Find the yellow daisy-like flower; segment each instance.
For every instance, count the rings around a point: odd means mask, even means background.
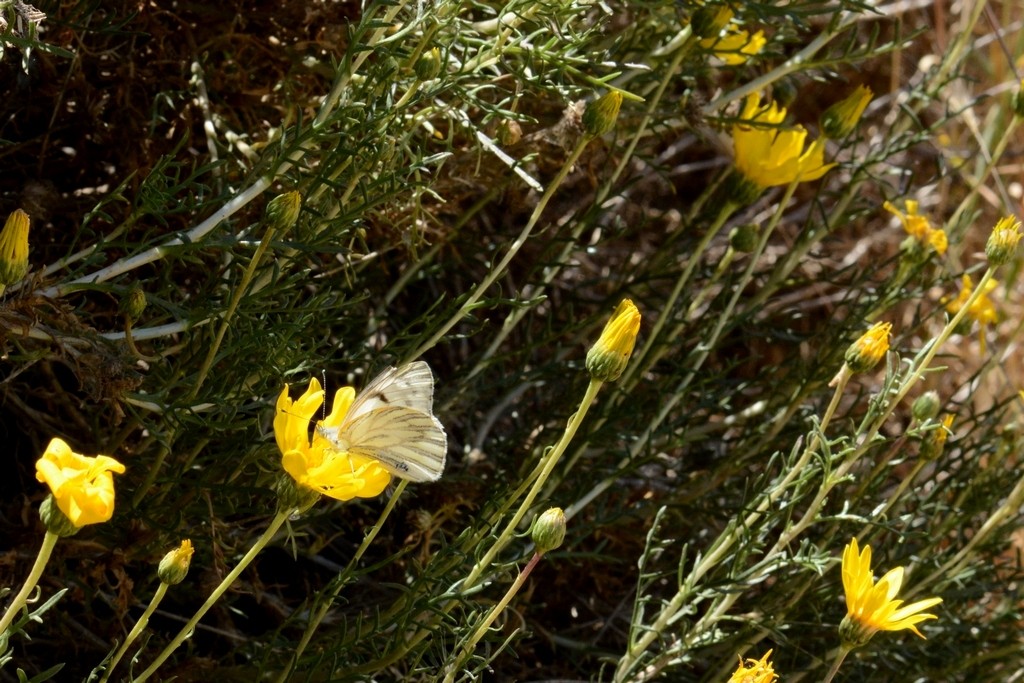
[[[700,43],[702,47],[712,52],[717,57],[727,64],[735,66],[745,63],[749,58],[758,54],[763,49],[767,42],[763,31],[758,31],[752,35],[747,31],[730,25],[725,27],[720,36],[703,39]]]
[[[125,466],[113,458],[103,455],[92,457],[73,452],[69,445],[60,438],[53,438],[44,453],[36,463],[36,474],[38,481],[46,483],[50,489],[59,509],[75,527],[105,522],[111,518],[114,510],[115,494],[112,473],[124,473]]]
[[[779,107],[774,101],[762,106],[758,95],[754,94],[747,97],[739,116],[741,122],[734,125],[732,130],[735,156],[735,167],[742,177],[760,189],[781,185],[787,185],[796,181],[810,181],[819,178],[836,164],[824,164],[824,147],[819,140],[805,149],[807,131],[801,126],[786,128],[779,127],[786,117],[786,109]]]
[[[883,203],[883,208],[898,217],[906,232],[924,247],[929,247],[941,256],[946,252],[948,245],[947,234],[941,229],[933,228],[926,217],[918,213],[919,202],[912,200],[905,200],[906,213],[902,212],[894,205],[887,201]]]
[[[324,392],[315,377],[300,398],[292,402],[286,385],[278,399],[274,425],[275,438],[282,455],[282,467],[301,486],[344,502],[356,497],[368,498],[379,495],[390,482],[390,474],[373,459],[336,449],[329,440],[314,428],[310,437],[311,422],[324,400]],[[336,393],[330,414],[318,426],[329,428],[341,426],[356,394],[352,387],[343,387]]]
[[[731,675],[728,683],[771,683],[779,677],[774,671],[773,666],[769,660],[773,650],[768,650],[760,660],[750,659],[746,659],[746,665],[740,656],[739,666],[735,672]]]
[[[844,646],[851,648],[863,646],[878,631],[893,631],[907,629],[924,638],[915,625],[925,620],[938,618],[934,615],[921,612],[942,602],[942,598],[929,598],[904,606],[902,600],[895,599],[903,581],[904,567],[898,567],[889,571],[876,584],[871,571],[871,547],[866,545],[861,552],[855,537],[844,549],[842,561],[842,577],[848,611],[840,627],[840,635]]]
[[[631,300],[625,298],[616,308],[598,340],[587,354],[586,367],[594,379],[604,382],[614,381],[621,375],[626,366],[634,348],[641,321],[640,313]]]
[[[966,317],[978,323],[980,327],[980,340],[981,352],[985,354],[987,329],[988,325],[998,321],[998,313],[993,302],[988,295],[998,287],[998,281],[990,278],[986,283],[982,292],[979,296],[968,308],[966,312]],[[946,310],[953,315],[957,314],[963,307],[971,296],[974,290],[974,284],[969,275],[965,274],[962,278],[961,290],[955,299],[946,302]]]

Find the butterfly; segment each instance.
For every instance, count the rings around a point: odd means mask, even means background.
[[[415,361],[397,368],[389,367],[372,380],[354,399],[340,427],[318,427],[319,431],[337,450],[373,459],[394,476],[414,482],[436,481],[442,476],[446,460],[447,438],[443,425],[432,413],[434,379],[430,367],[424,361]]]

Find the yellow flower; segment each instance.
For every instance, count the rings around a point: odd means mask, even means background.
[[[587,354],[586,366],[593,379],[604,382],[614,381],[619,377],[625,368],[633,350],[640,325],[641,317],[638,310],[631,300],[625,298],[617,307],[598,340]]]
[[[998,317],[994,304],[988,296],[998,285],[998,281],[989,278],[983,292],[975,302],[968,308],[966,316],[984,326],[996,322]],[[954,315],[958,313],[973,293],[974,285],[969,275],[965,274],[962,278],[962,287],[957,297],[946,304],[946,308],[949,313]]]
[[[314,377],[302,396],[293,403],[286,385],[279,397],[274,424],[275,437],[282,456],[282,467],[301,486],[344,502],[356,497],[368,498],[379,495],[390,482],[390,474],[374,460],[363,456],[335,449],[330,440],[321,434],[320,429],[314,429],[310,439],[310,422],[317,413],[325,397],[318,381]],[[355,397],[355,390],[351,387],[344,387],[336,393],[330,414],[317,427],[340,427]]]
[[[987,326],[998,321],[998,314],[994,304],[988,295],[998,287],[998,281],[990,278],[986,283],[983,290],[976,300],[969,306],[965,314],[967,318],[978,323],[980,327],[980,345],[981,353],[985,354],[986,344]],[[946,302],[946,310],[953,315],[959,313],[974,291],[974,284],[969,275],[965,274],[962,279],[962,286],[958,296],[954,299]]]
[[[846,98],[828,108],[821,116],[820,123],[823,136],[836,140],[846,137],[854,130],[873,95],[871,89],[861,84]]]
[[[772,650],[768,650],[760,660],[751,659],[747,659],[745,665],[742,658],[740,658],[739,667],[731,676],[727,683],[771,683],[779,677],[774,672],[773,666],[769,660]]]
[[[848,349],[845,355],[845,362],[852,372],[865,372],[875,366],[885,355],[889,349],[889,335],[892,327],[891,323],[880,322],[875,324],[853,343]]]
[[[23,210],[17,209],[9,215],[0,234],[0,286],[7,286],[19,282],[27,273],[29,266],[28,259],[30,218]]]
[[[887,201],[883,203],[883,208],[898,217],[907,233],[919,244],[926,247],[930,247],[941,256],[946,252],[948,245],[946,233],[941,229],[934,229],[926,217],[918,213],[919,202],[912,200],[905,200],[906,214]]]
[[[157,574],[163,584],[174,585],[179,583],[186,577],[194,551],[190,538],[182,541],[180,547],[174,549],[165,554],[159,564]]]
[[[115,495],[112,472],[123,473],[126,467],[113,458],[103,455],[90,457],[74,453],[66,442],[58,438],[53,438],[44,453],[36,463],[37,479],[48,485],[60,510],[75,527],[105,522],[111,518],[114,510]]]
[[[758,31],[752,35],[747,31],[731,26],[726,26],[720,36],[708,38],[701,41],[701,46],[711,51],[728,65],[739,65],[744,63],[751,57],[758,54],[767,43],[763,31]]]
[[[986,255],[992,265],[1002,265],[1010,261],[1014,256],[1021,238],[1021,223],[1014,216],[1006,216],[997,223],[989,237],[986,246]]]
[[[739,117],[741,121],[732,128],[736,168],[743,177],[759,189],[801,181],[809,181],[822,177],[834,164],[824,164],[824,147],[819,140],[804,150],[807,132],[802,126],[779,128],[786,116],[786,108],[780,108],[774,101],[762,107],[757,94],[747,97]]]
[[[924,638],[915,625],[927,619],[936,619],[935,615],[920,612],[942,602],[942,598],[928,598],[903,607],[903,601],[894,599],[902,584],[904,568],[898,567],[889,571],[876,584],[871,571],[871,547],[866,545],[861,552],[855,537],[844,549],[842,561],[842,577],[848,611],[840,627],[840,635],[844,645],[850,648],[862,646],[878,631],[891,631],[910,629],[919,637]]]

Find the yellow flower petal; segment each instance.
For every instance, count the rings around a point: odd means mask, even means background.
[[[773,102],[760,107],[758,95],[750,95],[745,101],[740,116],[741,122],[733,126],[735,167],[743,177],[762,188],[818,179],[836,164],[824,164],[824,147],[819,140],[804,150],[808,132],[802,127],[779,128],[786,115],[786,110]]]

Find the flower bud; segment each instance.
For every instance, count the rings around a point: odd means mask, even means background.
[[[598,340],[587,354],[586,366],[593,379],[604,382],[614,381],[621,375],[628,362],[634,347],[640,324],[641,315],[631,300],[625,298],[617,307]]]
[[[266,208],[266,219],[269,225],[279,230],[287,230],[294,226],[298,219],[301,207],[302,195],[296,191],[292,191],[277,196],[269,202]]]
[[[582,121],[586,135],[592,138],[602,136],[613,128],[617,119],[623,98],[621,92],[613,90],[595,101],[588,103],[582,117]]]
[[[772,84],[771,96],[774,101],[783,107],[790,107],[796,100],[799,93],[799,86],[795,79],[788,77],[783,77]]]
[[[80,527],[76,526],[60,509],[54,497],[51,492],[44,500],[41,504],[39,509],[40,517],[48,532],[60,537],[69,537],[74,535],[79,531]]]
[[[518,143],[522,137],[522,129],[520,125],[517,121],[510,119],[503,119],[497,124],[496,133],[496,138],[503,147],[511,147]]]
[[[439,48],[435,47],[422,55],[415,64],[414,69],[417,79],[423,81],[432,80],[438,76],[441,70],[442,65],[441,54]]]
[[[730,245],[736,252],[743,253],[751,253],[756,249],[760,235],[760,230],[758,225],[751,223],[747,223],[734,228],[729,235]]]
[[[536,548],[536,553],[543,554],[562,546],[566,532],[566,518],[562,508],[550,508],[536,518],[531,531],[531,538]]]
[[[713,38],[718,36],[732,18],[734,13],[727,5],[715,6],[706,5],[699,8],[694,12],[690,23],[693,34],[700,38]]]
[[[919,422],[924,422],[934,418],[938,413],[941,406],[940,398],[937,392],[933,390],[924,393],[915,400],[912,405],[912,417]]]
[[[853,373],[865,372],[875,366],[885,355],[889,348],[889,335],[892,324],[880,322],[875,324],[849,347],[845,355],[845,362]]]
[[[5,287],[19,282],[28,271],[29,267],[28,259],[30,218],[23,210],[17,209],[9,215],[3,228],[0,232],[0,285]]]
[[[954,419],[954,415],[950,414],[945,416],[941,425],[927,433],[922,442],[919,454],[922,459],[930,461],[936,459],[942,454],[949,435],[951,426]]]
[[[1012,216],[1006,216],[997,223],[987,241],[985,251],[991,265],[996,266],[1002,265],[1010,261],[1015,255],[1021,236],[1020,229],[1022,224]]]
[[[183,581],[187,574],[194,551],[191,541],[187,539],[182,541],[180,546],[168,552],[160,561],[157,572],[160,581],[165,584],[174,585]]]
[[[860,85],[846,98],[828,108],[822,115],[819,121],[822,133],[825,137],[836,140],[844,138],[852,132],[856,127],[873,94],[870,88]]]
[[[133,324],[140,318],[146,307],[147,303],[145,292],[138,284],[134,284],[122,298],[119,304],[119,312],[129,320]]]

